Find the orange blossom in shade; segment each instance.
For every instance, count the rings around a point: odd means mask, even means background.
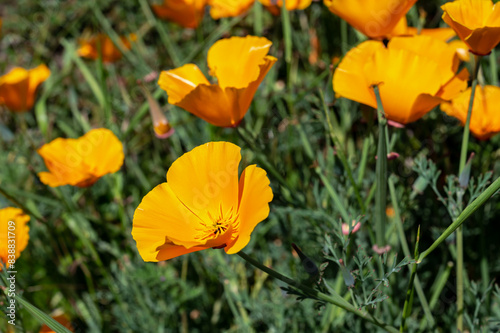
[[[10,267],[20,255],[22,251],[26,248],[29,238],[29,228],[27,224],[30,219],[28,215],[24,214],[21,209],[10,207],[0,209],[0,260],[6,267]],[[14,234],[14,238],[10,237]]]
[[[195,64],[187,64],[181,67],[161,73],[158,83],[162,89],[168,93],[168,102],[178,106],[216,126],[225,127],[235,127],[240,123],[247,111],[258,87],[277,59],[266,54],[272,44],[268,39],[261,37],[247,36],[245,37],[233,37],[217,41],[208,51],[208,65],[211,74],[217,78],[218,83],[211,84]]]
[[[239,147],[229,142],[210,142],[195,148],[174,161],[167,173],[166,182],[157,186],[145,196],[134,213],[132,235],[136,242],[138,250],[144,261],[158,261],[170,259],[184,254],[211,248],[223,248],[229,254],[237,253],[248,244],[252,232],[256,225],[269,215],[269,203],[274,197],[265,171],[255,165],[246,166],[238,181],[238,168],[241,158]]]
[[[111,63],[121,59],[122,55],[121,51],[114,44],[110,37],[103,34],[98,34],[98,35],[90,37],[81,38],[79,41],[80,46],[78,50],[78,53],[81,57],[95,60],[95,59],[99,58],[100,53],[102,56],[102,61],[106,63]],[[131,49],[131,41],[135,41],[138,37],[134,34],[130,34],[128,37],[123,35],[120,39],[127,50]]]
[[[280,8],[281,8],[283,4],[283,0],[259,0],[259,2],[263,4],[273,15],[279,15],[280,13]],[[286,8],[288,11],[295,10],[302,10],[306,8],[311,4],[312,0],[286,0]]]
[[[494,47],[500,42],[500,6],[498,3],[494,5],[491,0],[458,0],[453,2],[448,2],[441,7],[444,12],[442,18],[449,26],[455,30],[457,34],[467,45],[472,53],[479,55],[488,55]]]
[[[55,315],[51,315],[51,317],[67,329],[72,332],[74,332],[73,325],[72,327],[71,322],[66,314],[62,313],[61,314]],[[54,333],[56,332],[47,326],[45,324],[40,328],[39,333]]]
[[[346,55],[335,71],[333,79],[333,87],[338,96],[347,98],[376,108],[377,104],[372,85],[378,84],[386,117],[390,120],[403,124],[416,121],[444,100],[448,100],[467,88],[468,71],[464,70],[456,75],[459,65],[458,57],[454,49],[444,42],[427,36],[415,36],[411,37],[393,37],[386,48],[382,42],[376,41],[367,41],[350,50]]]
[[[407,13],[417,0],[324,0],[324,4],[328,7],[331,12],[343,19],[360,32],[371,38],[379,39],[390,35],[402,17]]]
[[[19,112],[27,111],[32,108],[35,100],[35,94],[38,86],[50,76],[50,70],[46,65],[42,64],[35,68],[28,70],[18,67],[13,68],[10,72],[0,77],[0,105],[5,105],[10,111]]]
[[[213,19],[217,19],[227,17],[235,17],[240,15],[248,11],[253,4],[254,4],[255,0],[208,0],[208,4],[211,6],[210,10],[210,14]]]
[[[470,124],[470,129],[474,136],[481,140],[485,140],[500,132],[500,114],[499,110],[500,100],[500,87],[487,85],[483,87],[477,86],[476,89]],[[471,93],[471,87],[457,96],[450,101],[441,104],[441,110],[449,115],[459,119],[462,124],[465,124],[467,116]]]
[[[106,174],[118,171],[123,164],[124,156],[122,144],[114,134],[108,129],[101,128],[92,130],[87,133],[83,136],[77,139],[68,139],[58,138],[38,149],[38,153],[42,156],[49,172],[40,172],[38,175],[43,183],[53,187],[65,185],[72,185],[80,187],[87,187],[92,185],[101,177]]]
[[[207,4],[207,0],[164,0],[162,5],[153,5],[152,8],[155,13],[159,18],[172,21],[186,28],[197,28],[203,17],[205,8]]]

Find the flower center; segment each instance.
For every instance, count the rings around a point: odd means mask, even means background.
[[[238,214],[235,213],[232,207],[224,213],[221,205],[220,208],[215,214],[208,211],[207,214],[210,220],[206,222],[202,222],[199,229],[198,239],[206,241],[206,245],[212,247],[224,247],[227,241],[229,241],[234,231],[237,227]]]

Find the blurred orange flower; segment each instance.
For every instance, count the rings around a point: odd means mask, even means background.
[[[286,0],[286,8],[288,11],[297,10],[302,10],[310,6],[312,0]],[[268,10],[274,15],[279,15],[280,13],[280,8],[281,8],[283,4],[283,0],[259,0],[259,2],[263,4],[266,8]]]
[[[381,41],[366,41],[348,52],[335,71],[333,81],[333,87],[338,96],[347,98],[376,108],[377,104],[372,85],[378,84],[386,116],[390,120],[403,124],[416,121],[444,100],[448,100],[467,88],[468,71],[464,70],[457,75],[459,60],[454,49],[444,42],[427,36],[415,36],[411,37],[397,37],[390,39],[387,49]]]
[[[488,55],[494,47],[500,42],[500,5],[494,3],[490,0],[457,0],[445,4],[441,7],[444,12],[442,17],[445,22],[456,31],[457,35],[467,44],[471,52],[477,55]]]
[[[207,4],[207,0],[164,0],[163,5],[153,5],[152,8],[155,13],[159,18],[172,21],[186,28],[197,28],[203,17],[205,8]]]
[[[240,147],[228,142],[210,142],[195,148],[177,159],[171,166],[167,173],[167,181],[157,186],[145,196],[134,213],[132,235],[136,242],[139,253],[144,261],[158,261],[170,259],[185,254],[211,248],[223,248],[229,254],[237,253],[248,244],[253,229],[269,215],[269,203],[274,197],[265,171],[255,165],[246,166],[238,181],[238,168],[241,158]]]
[[[80,46],[78,50],[78,53],[80,57],[96,60],[94,59],[98,59],[100,54],[102,55],[102,61],[106,63],[110,63],[115,62],[121,59],[122,55],[121,51],[116,47],[111,39],[107,36],[103,34],[98,34],[98,35],[90,37],[81,38],[79,41]],[[134,34],[130,34],[128,37],[126,36],[119,37],[127,50],[131,49],[131,41],[135,41],[138,37]]]
[[[68,139],[58,138],[49,143],[44,145],[37,151],[43,158],[49,172],[40,172],[38,175],[43,183],[53,187],[65,185],[71,185],[81,187],[87,187],[92,185],[101,177],[106,174],[116,172],[121,168],[124,159],[123,146],[116,136],[108,129],[101,128],[92,130],[83,136],[77,139]]]
[[[500,119],[498,106],[500,105],[500,87],[487,85],[483,87],[477,86],[476,89],[470,123],[470,129],[474,136],[481,140],[485,140],[500,132]],[[459,119],[463,126],[466,121],[471,94],[471,88],[469,88],[457,96],[449,102],[441,103],[441,110],[449,115]]]
[[[468,47],[462,40],[458,39],[457,39],[450,42],[449,41],[449,45],[455,49],[459,59],[465,62],[469,62],[471,58]]]
[[[33,106],[35,98],[35,94],[38,86],[50,76],[50,70],[46,65],[42,64],[35,68],[30,70],[18,67],[13,68],[10,72],[0,77],[0,105],[4,104],[9,110],[16,112],[21,112],[30,110]]]
[[[238,125],[246,113],[258,87],[270,69],[277,59],[266,54],[272,44],[268,39],[261,37],[248,36],[244,37],[233,37],[217,41],[208,51],[208,65],[211,74],[217,78],[218,84],[211,84],[195,64],[187,64],[181,67],[161,73],[158,83],[162,89],[168,93],[168,102],[178,106],[216,126],[225,127],[233,127]]]
[[[254,4],[255,0],[208,0],[208,4],[211,6],[210,10],[210,14],[213,19],[217,19],[227,17],[235,17],[240,15],[248,11],[253,4]]]
[[[377,39],[387,37],[393,30],[403,16],[407,13],[417,0],[324,0],[324,4],[328,7],[331,12],[345,20],[352,26],[359,31],[369,37]]]
[[[29,228],[27,224],[30,219],[28,215],[24,214],[21,209],[10,207],[0,209],[0,260],[7,268],[11,266],[20,255],[22,251],[26,248],[29,238]],[[0,272],[2,269],[0,265]]]
[[[69,330],[69,331],[74,332],[74,330],[69,319],[66,314],[62,313],[63,314],[55,315],[51,315],[52,318]],[[46,325],[44,324],[40,329],[39,333],[55,333],[55,331],[54,331]]]

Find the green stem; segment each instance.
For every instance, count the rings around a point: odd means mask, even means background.
[[[263,26],[263,10],[262,5],[260,2],[256,1],[253,6],[254,22],[254,34],[257,36],[262,36]]]
[[[377,101],[377,105],[378,125],[379,129],[378,147],[376,167],[377,182],[376,209],[375,213],[376,217],[376,244],[380,247],[385,246],[386,203],[387,191],[387,152],[386,131],[387,121],[385,117],[385,113],[383,107],[378,86],[374,85],[373,88]]]
[[[255,267],[265,272],[271,276],[291,286],[300,290],[309,296],[313,298],[333,304],[362,318],[384,329],[389,332],[394,333],[398,332],[397,329],[372,316],[370,313],[359,310],[339,295],[335,293],[330,296],[319,291],[304,285],[262,264],[242,251],[236,253],[243,259]]]
[[[292,60],[292,43],[291,28],[290,17],[289,12],[286,7],[286,0],[283,0],[283,2],[281,8],[281,14],[283,34],[285,46],[285,61],[289,66]]]
[[[457,261],[456,274],[457,272],[457,317],[456,322],[458,332],[463,332],[463,319],[464,293],[463,249],[463,230],[461,226],[457,229],[456,239]],[[472,111],[477,83],[477,75],[480,67],[479,63],[482,57],[474,55],[474,70],[471,90],[471,94],[466,121],[464,128],[459,167],[459,177],[461,177],[465,167],[467,156],[470,131],[469,130]]]
[[[490,64],[491,80],[491,84],[495,86],[498,86],[498,72],[497,61],[496,52],[494,48],[489,55]]]

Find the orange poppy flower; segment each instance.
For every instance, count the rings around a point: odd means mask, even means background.
[[[0,260],[7,268],[14,264],[16,259],[20,256],[21,252],[26,248],[29,238],[29,228],[27,224],[30,219],[28,215],[24,214],[21,209],[10,207],[0,209]],[[2,269],[0,265],[0,270]]]
[[[77,139],[68,139],[58,138],[49,143],[44,145],[37,151],[43,158],[49,172],[40,172],[38,175],[43,183],[53,187],[65,185],[71,185],[81,187],[87,187],[92,185],[101,177],[106,174],[116,172],[121,168],[124,158],[123,148],[122,144],[114,134],[108,129],[101,128],[92,130],[83,136]]]
[[[402,17],[407,13],[417,0],[324,0],[324,4],[328,7],[331,12],[343,19],[360,32],[371,38],[383,38],[389,36]]]
[[[498,108],[500,104],[500,87],[494,86],[484,86],[483,88],[477,85],[475,94],[473,107],[470,122],[470,129],[474,136],[481,140],[485,140],[500,132],[500,120]],[[441,110],[453,117],[459,119],[462,124],[465,124],[467,116],[471,93],[471,87],[457,96],[450,101],[441,104]]]
[[[139,253],[144,261],[158,261],[170,259],[185,254],[211,248],[223,248],[229,254],[237,253],[248,244],[252,230],[269,215],[269,203],[274,197],[265,171],[255,165],[246,166],[238,181],[238,168],[241,158],[239,147],[229,142],[210,142],[193,149],[173,162],[167,173],[167,181],[157,186],[145,196],[134,213],[132,235],[136,242]]]
[[[253,4],[254,4],[255,0],[208,0],[208,4],[211,6],[210,10],[210,14],[213,19],[217,19],[227,17],[235,17],[240,15],[248,11]]]
[[[153,129],[156,137],[160,139],[165,139],[171,136],[175,131],[174,129],[168,121],[157,102],[151,95],[147,89],[143,87],[143,91],[145,95],[149,105],[150,113],[152,119],[153,125]]]
[[[449,45],[453,47],[455,49],[458,56],[460,60],[465,62],[469,62],[471,58],[468,46],[461,40],[457,39],[450,42],[449,41]]]
[[[454,49],[444,42],[427,36],[415,36],[411,37],[397,37],[390,39],[387,49],[381,41],[366,41],[348,52],[335,71],[333,81],[333,87],[337,95],[377,108],[377,104],[372,85],[379,84],[381,97],[387,119],[403,124],[416,121],[444,100],[449,100],[467,87],[468,72],[465,70],[456,75],[459,64],[458,57]]]
[[[153,5],[152,8],[155,13],[159,18],[172,21],[186,28],[197,28],[203,17],[205,8],[207,4],[207,0],[164,0],[163,5]]]
[[[460,39],[464,41],[472,52],[477,55],[488,55],[494,47],[500,42],[500,5],[494,3],[490,0],[458,0],[456,1],[447,3],[440,7],[444,12],[442,18],[449,26],[455,30]]]
[[[107,36],[103,34],[99,34],[88,38],[83,38],[79,40],[80,48],[79,46],[78,52],[79,56],[93,60],[98,59],[100,54],[102,55],[102,61],[106,63],[111,63],[121,59],[122,55],[121,51],[116,47],[111,39]],[[135,41],[138,37],[134,34],[130,34],[128,37],[124,36],[120,37],[121,40],[127,50],[131,49],[131,41]]]
[[[286,0],[286,8],[288,11],[297,10],[302,10],[310,6],[312,0]],[[259,0],[259,2],[263,4],[266,8],[268,10],[274,15],[279,15],[280,13],[280,8],[281,8],[283,4],[283,0]]]
[[[217,78],[218,84],[211,84],[195,64],[187,64],[179,68],[162,72],[158,82],[161,88],[168,93],[168,103],[176,105],[216,126],[225,127],[233,127],[238,125],[246,113],[258,87],[270,69],[277,59],[266,54],[272,44],[268,39],[261,37],[248,36],[244,37],[233,37],[217,41],[208,51],[208,65],[211,74]]]
[[[46,65],[42,64],[35,68],[30,70],[18,67],[14,68],[8,73],[0,77],[0,105],[4,104],[9,110],[16,112],[21,112],[30,110],[33,106],[35,98],[35,94],[38,86],[50,76],[50,71]]]

